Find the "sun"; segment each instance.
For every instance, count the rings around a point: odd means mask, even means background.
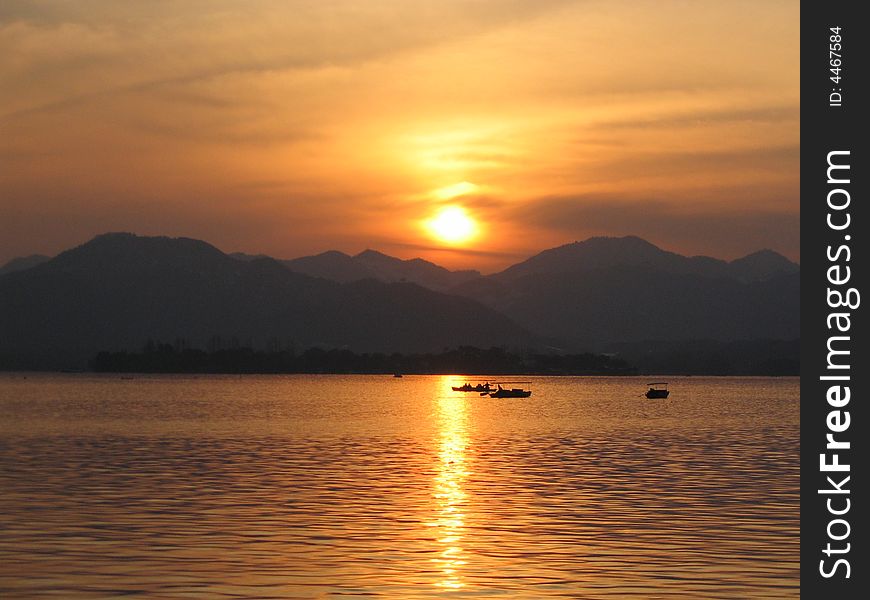
[[[441,209],[435,216],[426,222],[427,229],[436,239],[449,244],[460,244],[466,242],[475,237],[478,231],[478,226],[475,220],[468,215],[464,208],[457,206],[450,206]]]

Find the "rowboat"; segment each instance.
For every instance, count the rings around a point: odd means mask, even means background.
[[[532,393],[530,389],[525,389],[525,386],[530,385],[530,382],[524,381],[526,382],[507,382],[496,383],[496,389],[488,393],[489,396],[493,398],[525,398],[530,397]],[[523,384],[524,387],[511,387],[513,388],[502,387],[502,383],[506,385],[511,384]],[[486,395],[484,393],[480,395]]]
[[[655,382],[647,384],[649,387],[645,395],[649,399],[665,399],[669,397],[668,383],[664,382]]]

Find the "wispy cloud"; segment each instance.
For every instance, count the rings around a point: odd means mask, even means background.
[[[798,9],[779,1],[649,2],[634,0],[607,4],[585,0],[441,0],[292,0],[209,0],[134,2],[107,0],[7,0],[0,7],[0,210],[14,218],[0,219],[0,259],[35,252],[53,253],[104,228],[203,237],[223,247],[285,256],[368,245],[442,258],[448,265],[490,268],[588,233],[658,234],[712,254],[738,252],[738,246],[766,242],[796,258],[799,126]],[[446,203],[460,204],[479,222],[481,235],[465,249],[441,247],[419,224]],[[749,233],[728,236],[711,224],[716,221]],[[446,199],[437,190],[464,190]]]

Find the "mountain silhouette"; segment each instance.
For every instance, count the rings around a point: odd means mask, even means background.
[[[766,279],[784,273],[795,273],[800,267],[772,250],[763,250],[731,262],[705,256],[688,257],[664,250],[636,236],[616,237],[595,237],[544,251],[491,277],[499,282],[514,281],[531,274],[573,273],[586,270],[616,267],[640,267],[675,274],[695,274],[710,277],[723,277],[749,281]]]
[[[276,340],[302,349],[310,346],[347,347],[356,351],[423,352],[461,345],[522,345],[532,342],[532,336],[505,317],[471,299],[434,292],[411,283],[387,283],[370,279],[344,284],[293,272],[270,257],[238,261],[205,242],[186,238],[146,237],[120,233],[101,235],[38,266],[0,276],[0,357],[24,365],[55,366],[82,365],[99,350],[137,350],[149,339],[168,341],[183,339],[189,344],[202,346],[215,338],[258,347]]]
[[[228,255],[203,241],[184,238],[141,237],[130,234],[106,234],[44,262],[0,276],[0,364],[16,366],[80,364],[99,350],[137,350],[149,339],[166,342],[181,339],[201,348],[216,338],[225,343],[262,347],[278,343],[302,349],[311,346],[385,352],[425,352],[463,345],[483,347],[549,344],[570,351],[633,351],[641,358],[646,348],[666,348],[669,355],[680,356],[679,343],[705,340],[711,357],[725,352],[746,353],[732,341],[793,340],[800,337],[800,266],[767,249],[730,262],[708,257],[688,257],[663,250],[638,237],[596,238],[546,250],[499,273],[483,277],[477,271],[451,271],[422,259],[402,260],[371,250],[352,256],[336,251],[285,261],[237,253]]]
[[[305,274],[314,277],[318,277],[342,283],[354,282],[366,279],[380,279],[375,272],[351,256],[339,251],[328,251],[320,254],[282,261],[284,265],[292,271]]]
[[[28,269],[48,261],[51,257],[39,254],[34,254],[29,256],[13,258],[0,268],[0,275]]]
[[[733,261],[729,264],[732,274],[743,281],[757,281],[767,279],[780,274],[791,274],[799,272],[800,267],[775,251],[764,249]]]
[[[411,282],[436,291],[444,291],[462,283],[479,278],[481,273],[473,270],[453,271],[419,258],[403,260],[370,249],[353,256],[337,251],[328,251],[320,254],[283,261],[286,266],[296,272],[340,282],[351,282],[369,278],[387,282]]]
[[[645,340],[688,340],[793,339],[799,337],[800,289],[799,266],[768,249],[731,262],[705,257],[687,257],[663,250],[637,237],[611,238],[599,237],[547,250],[501,272],[456,286],[451,292],[474,298],[498,310],[535,333],[557,337],[584,348],[602,350],[617,342],[637,342]]]

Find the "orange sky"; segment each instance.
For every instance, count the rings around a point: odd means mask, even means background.
[[[202,238],[224,249],[289,258],[336,248],[352,254],[371,247],[406,259],[418,255],[452,268],[498,269],[545,248],[596,235],[638,235],[672,251],[733,258],[766,246],[799,259],[799,3],[760,1],[585,1],[375,0],[120,2],[109,0],[3,0],[0,11],[0,261],[35,252],[52,254],[109,230]],[[473,239],[451,244],[436,238],[425,224],[444,206],[460,207],[475,223]]]

